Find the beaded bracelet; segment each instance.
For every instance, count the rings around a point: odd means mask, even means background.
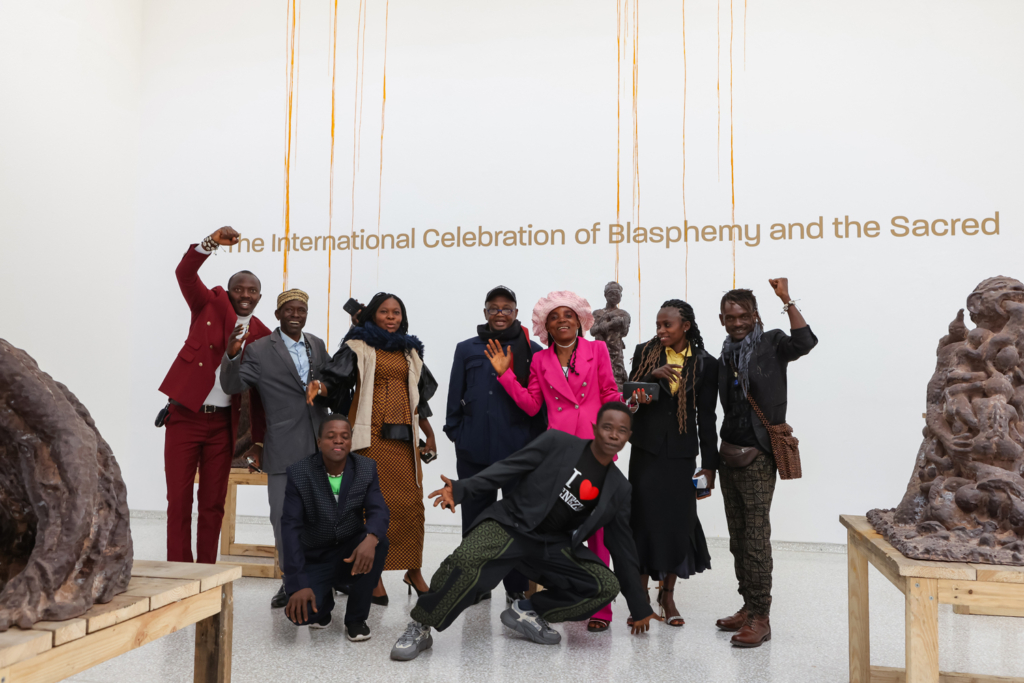
[[[217,250],[220,245],[214,240],[212,236],[207,236],[202,242],[203,249],[209,252],[213,252]]]

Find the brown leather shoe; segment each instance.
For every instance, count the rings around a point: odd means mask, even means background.
[[[760,616],[750,615],[743,626],[731,639],[731,643],[737,647],[751,648],[758,647],[764,643],[771,639],[771,632],[769,618],[768,616]]]
[[[737,631],[743,626],[746,621],[750,611],[744,606],[732,616],[721,618],[716,621],[716,625],[720,630],[732,632]]]

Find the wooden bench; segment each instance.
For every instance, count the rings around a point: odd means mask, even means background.
[[[956,607],[985,610],[987,614],[997,609],[1019,611],[1024,610],[1024,567],[963,563],[913,560],[905,557],[875,531],[864,516],[840,515],[840,521],[848,529],[848,571],[849,661],[851,683],[996,683],[1024,683],[1024,679],[972,674],[940,673],[938,662],[938,604],[952,604]],[[871,666],[868,587],[868,566],[869,562],[905,595],[905,669]]]
[[[229,475],[221,537],[221,556],[268,558],[274,561],[267,563],[249,562],[222,557],[218,564],[239,566],[242,570],[242,576],[249,577],[281,579],[281,574],[275,545],[245,544],[235,542],[236,526],[237,490],[239,485],[260,486],[267,486],[267,474],[261,473],[249,472],[247,468],[232,468]],[[195,482],[199,483],[198,472],[195,477]]]
[[[194,682],[199,683],[230,683],[232,634],[232,581],[241,577],[241,569],[229,566],[135,560],[128,589],[105,604],[97,604],[80,617],[58,622],[39,622],[30,630],[12,628],[0,635],[0,682],[5,683],[48,683],[59,681],[188,626],[196,623]],[[145,674],[140,672],[139,679],[146,680]]]

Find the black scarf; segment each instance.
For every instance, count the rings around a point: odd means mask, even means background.
[[[738,342],[727,336],[723,345],[722,354],[722,359],[728,361],[738,374],[743,395],[746,398],[749,387],[749,362],[754,350],[762,336],[763,328],[760,322],[756,322],[752,331],[742,340]]]
[[[477,331],[480,338],[486,342],[491,339],[499,341],[503,347],[511,346],[512,358],[512,369],[518,382],[525,388],[529,380],[530,367],[533,351],[519,320],[515,320],[507,329],[499,331],[492,331],[487,324],[478,325]]]
[[[363,341],[371,347],[387,351],[406,351],[412,349],[417,351],[422,361],[424,357],[424,348],[422,342],[415,336],[399,333],[390,333],[367,320],[363,325],[352,327],[346,335],[342,343],[351,339],[355,339]]]

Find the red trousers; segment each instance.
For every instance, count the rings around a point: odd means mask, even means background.
[[[193,562],[191,543],[191,526],[194,478],[198,469],[200,477],[198,496],[197,558],[200,563],[216,564],[218,554],[218,545],[233,451],[230,410],[208,413],[197,413],[179,405],[172,404],[166,428],[164,457],[167,494],[167,560],[174,562]]]

